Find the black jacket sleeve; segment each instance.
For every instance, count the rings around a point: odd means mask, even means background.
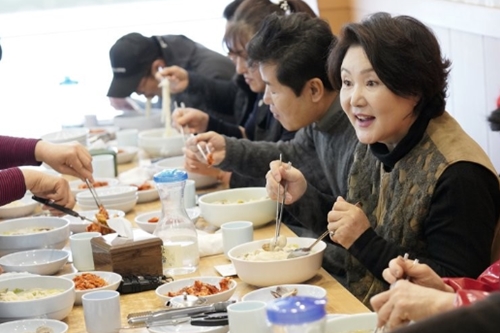
[[[452,277],[477,277],[490,263],[490,252],[495,226],[499,216],[500,192],[496,176],[484,167],[470,162],[460,162],[452,165],[445,170],[438,181],[436,188],[431,200],[431,206],[429,214],[424,222],[423,232],[428,244],[427,253],[431,255],[413,253],[411,249],[403,248],[387,241],[375,233],[374,229],[369,229],[359,237],[348,251],[368,268],[377,277],[382,280],[382,272],[387,266],[389,261],[397,256],[408,252],[411,258],[418,258],[420,262],[427,264],[441,276]]]
[[[195,72],[189,71],[189,85],[186,92],[202,95],[206,104],[210,109],[215,110],[219,113],[229,115],[233,115],[236,107],[235,102],[239,87],[231,80],[227,80],[211,78],[206,77]]]

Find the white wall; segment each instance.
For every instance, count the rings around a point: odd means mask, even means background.
[[[222,17],[223,9],[229,0],[162,0],[154,1],[127,2],[119,4],[45,10],[11,12],[0,14],[0,29],[3,57],[0,63],[0,109],[4,115],[0,123],[0,133],[4,135],[20,135],[34,137],[60,129],[61,124],[71,125],[81,121],[84,114],[97,114],[99,118],[110,119],[119,113],[110,107],[105,96],[112,76],[108,54],[109,49],[119,37],[134,30],[145,35],[166,34],[183,34],[218,52],[224,53],[222,46],[222,39],[225,23]],[[77,96],[71,101],[66,100],[67,95],[62,93],[59,83],[66,75],[79,82],[78,86],[70,93]]]
[[[353,5],[353,10],[355,14],[355,20],[359,20],[367,14],[380,11],[414,16],[431,27],[438,38],[444,55],[452,61],[452,68],[449,83],[449,95],[447,101],[447,109],[457,120],[468,134],[474,138],[489,155],[498,171],[500,171],[500,133],[491,131],[486,119],[492,110],[496,109],[496,101],[500,93],[500,6],[495,8],[496,2],[490,2],[490,7],[458,2],[474,0],[457,0],[451,1],[429,0],[354,0]]]

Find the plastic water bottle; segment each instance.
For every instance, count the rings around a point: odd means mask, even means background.
[[[154,175],[153,179],[158,190],[162,205],[162,211],[160,219],[153,234],[162,239],[163,243],[162,253],[163,269],[163,273],[167,275],[179,275],[192,273],[197,270],[199,262],[199,254],[197,236],[197,232],[194,224],[190,219],[185,209],[183,195],[187,174],[185,171],[174,169],[166,169]]]
[[[310,297],[302,297],[295,296],[277,299],[271,302],[268,306],[266,311],[268,320],[271,325],[271,333],[324,333],[326,326],[326,312],[325,307],[326,303],[326,299]]]

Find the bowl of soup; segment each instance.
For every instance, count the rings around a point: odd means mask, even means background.
[[[178,156],[183,154],[182,149],[185,144],[185,139],[183,135],[173,128],[170,132],[167,132],[165,128],[159,128],[157,129],[152,129],[139,132],[138,137],[138,145],[151,157],[161,157]]]
[[[276,212],[276,202],[270,199],[267,195],[265,187],[248,187],[246,188],[238,188],[218,191],[200,196],[198,203],[201,211],[201,216],[210,224],[220,227],[223,223],[231,221],[239,221],[243,220],[252,222],[254,227],[259,227],[264,225],[273,220],[274,220]]]
[[[315,276],[321,268],[323,256],[326,247],[326,243],[321,241],[313,247],[308,255],[300,257],[288,259],[288,253],[295,249],[309,246],[316,240],[312,238],[302,237],[286,237],[287,241],[285,247],[278,251],[268,251],[263,249],[263,245],[269,243],[270,239],[258,240],[238,245],[228,251],[228,256],[235,268],[237,275],[243,281],[249,284],[259,287],[263,287],[292,284],[304,283]]]
[[[62,249],[66,244],[70,236],[69,220],[61,217],[55,217],[39,216],[6,220],[0,223],[0,256],[16,252],[37,249],[42,249],[46,248],[53,249]]]
[[[61,320],[68,316],[72,309],[75,301],[75,286],[73,281],[59,277],[51,276],[33,276],[31,277],[22,277],[0,281],[0,322],[15,320],[34,318],[44,318]]]

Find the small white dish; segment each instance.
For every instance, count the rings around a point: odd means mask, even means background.
[[[149,222],[149,220],[155,217],[159,219],[161,215],[161,210],[157,210],[141,214],[136,216],[135,220],[134,220],[137,226],[147,232],[152,234],[156,228],[157,222]],[[187,208],[186,210],[190,218],[194,223],[198,219],[200,215],[200,211],[199,207],[193,207],[191,208]]]
[[[138,203],[144,203],[153,201],[158,199],[159,198],[159,194],[157,189],[153,181],[146,181],[147,185],[149,185],[150,189],[141,189],[141,187],[138,187],[137,196],[138,194]]]
[[[0,332],[28,333],[32,333],[35,332],[42,327],[50,328],[52,333],[66,333],[69,328],[67,324],[61,321],[52,319],[26,319],[22,320],[17,320],[1,324],[0,325]]]
[[[156,228],[157,222],[149,222],[149,220],[155,218],[159,219],[161,215],[161,210],[157,210],[149,212],[140,214],[136,216],[134,220],[137,226],[143,230],[147,232],[152,234]]]
[[[115,178],[100,178],[98,177],[94,179],[97,183],[96,189],[99,188],[111,187],[115,186],[119,184],[119,180]],[[81,192],[88,191],[87,186],[86,188],[86,183],[81,180],[77,179],[79,180],[74,180],[69,182],[70,188],[74,196]]]
[[[105,187],[99,187],[95,188],[97,194],[103,203],[106,201],[110,201],[122,199],[127,198],[134,195],[137,191],[137,186],[119,185],[121,186]],[[87,191],[76,194],[76,201],[94,201],[93,197],[90,191]]]
[[[68,260],[69,255],[68,251],[55,249],[40,249],[38,250],[32,250],[13,253],[4,256],[0,258],[0,264],[5,272],[26,272],[34,274],[46,275],[50,275],[54,274],[60,270]]]
[[[87,293],[95,291],[106,290],[117,290],[122,280],[122,275],[113,272],[101,271],[91,271],[89,272],[81,272],[62,275],[61,277],[67,279],[72,280],[75,282],[75,295],[76,293],[75,302],[76,305],[82,304],[82,296]],[[80,276],[83,274],[88,274],[88,273],[96,275],[106,281],[107,285],[98,288],[88,289],[83,290],[79,288],[78,284],[73,280],[75,277]]]
[[[194,286],[195,281],[199,281],[213,285],[220,289],[219,283],[226,278],[218,276],[202,276],[196,277],[182,279],[170,282],[162,285],[158,287],[155,291],[156,295],[160,301],[164,304],[172,298],[166,295],[169,292],[177,292],[185,287]],[[202,297],[206,299],[207,304],[226,301],[232,296],[237,286],[237,282],[233,279],[231,279],[228,290],[223,291],[216,294]]]
[[[104,201],[102,201],[103,205],[108,209],[120,210],[126,213],[127,213],[132,210],[135,206],[138,198],[137,195],[131,200],[129,200],[121,202],[113,203],[111,204]],[[80,202],[77,202],[79,207],[83,210],[95,210],[96,206],[95,202],[92,204],[87,205]]]
[[[3,206],[0,206],[0,219],[8,219],[21,217],[26,216],[32,214],[39,205],[39,203],[31,199],[32,194],[27,194],[22,198],[12,202]]]
[[[63,217],[70,221],[70,225],[69,225],[71,233],[78,233],[85,232],[87,227],[92,223],[70,215],[66,215]],[[93,220],[98,212],[99,210],[96,209],[92,210],[79,211],[78,213],[81,215]],[[106,209],[108,212],[110,218],[115,217],[125,217],[125,212],[120,210],[110,209]]]
[[[297,296],[308,296],[318,298],[322,298],[326,297],[326,290],[323,288],[318,286],[305,284],[285,284],[283,285],[279,285],[279,287],[283,287],[289,290],[296,289],[297,291]],[[257,300],[260,301],[269,302],[276,299],[271,292],[276,290],[278,286],[267,287],[258,289],[248,293],[242,297],[242,301],[253,301]]]
[[[122,146],[120,147],[116,147],[117,151],[117,156],[116,154],[118,164],[123,164],[131,162],[135,157],[137,154],[139,149],[138,147],[130,146]]]
[[[138,196],[137,192],[131,192],[119,198],[110,199],[104,198],[100,198],[102,203],[105,207],[108,207],[108,205],[118,204],[123,202],[130,201],[136,197],[138,197]],[[76,200],[78,204],[89,205],[96,205],[95,201],[93,198],[89,199],[80,199],[80,198]]]

